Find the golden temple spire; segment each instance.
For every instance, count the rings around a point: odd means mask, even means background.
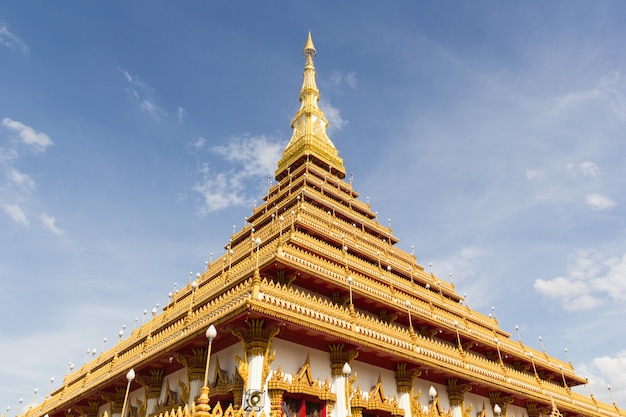
[[[316,54],[310,31],[304,49],[304,55],[306,59],[303,77],[303,83],[299,98],[301,105],[291,124],[293,131],[292,136],[284,151],[275,174],[277,180],[284,178],[289,170],[293,171],[296,167],[308,162],[315,164],[340,178],[345,177],[345,169],[337,150],[328,136],[326,130],[328,126],[328,122],[323,112],[318,105],[320,95],[316,83],[316,74],[313,60]]]

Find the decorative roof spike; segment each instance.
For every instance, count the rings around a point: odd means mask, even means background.
[[[316,50],[313,43],[311,33],[309,30],[308,34],[308,38],[306,44],[304,48],[304,54],[307,59],[310,55],[313,59],[314,58],[316,54]]]
[[[313,60],[316,54],[310,31],[304,49],[304,55],[306,59],[303,77],[303,82],[299,98],[301,105],[291,124],[293,131],[292,136],[284,151],[275,174],[277,180],[284,178],[297,167],[309,161],[340,178],[345,178],[345,168],[337,150],[327,134],[328,122],[323,112],[319,107],[320,94],[316,84],[316,73]]]

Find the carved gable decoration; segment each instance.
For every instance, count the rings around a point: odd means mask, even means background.
[[[391,412],[393,408],[390,400],[385,395],[383,389],[381,376],[379,375],[376,385],[370,391],[368,397],[367,405],[367,409],[374,410],[381,410]]]
[[[313,379],[310,364],[310,357],[308,354],[304,363],[297,374],[292,374],[292,378],[291,383],[288,389],[288,392],[293,393],[301,393],[311,395],[321,399],[322,397],[322,390],[320,382]]]
[[[216,365],[214,375],[211,384],[212,387],[217,387],[223,385],[228,385],[230,383],[227,371],[221,368],[220,365],[219,361],[219,357],[217,357],[216,360]]]
[[[311,374],[310,357],[307,353],[307,358],[301,368],[298,372],[294,377],[294,382],[307,386],[311,387],[319,385],[313,378]]]

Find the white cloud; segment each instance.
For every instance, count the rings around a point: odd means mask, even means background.
[[[131,98],[139,107],[143,111],[147,113],[156,121],[160,121],[163,117],[167,116],[167,112],[157,105],[155,101],[150,97],[154,95],[154,90],[137,75],[133,76],[127,71],[121,68],[119,68],[129,86],[126,90]],[[182,107],[179,107],[177,111],[177,117],[179,121],[181,121],[185,111]]]
[[[65,231],[56,226],[56,219],[53,217],[45,213],[40,214],[40,219],[46,228],[50,231],[57,235],[61,235],[65,233]]]
[[[177,110],[176,117],[179,124],[183,122],[183,119],[186,113],[186,111],[183,107],[179,106]]]
[[[341,117],[339,109],[334,107],[327,101],[321,99],[320,105],[329,123],[328,132],[332,132],[334,130],[341,130],[348,122]]]
[[[575,298],[587,293],[589,290],[589,286],[586,282],[579,280],[572,280],[571,278],[557,277],[551,280],[547,280],[537,279],[534,285],[535,289],[541,293],[552,298]]]
[[[612,257],[604,261],[604,264],[608,270],[605,276],[598,278],[595,283],[598,289],[606,292],[613,298],[617,300],[626,300],[626,253],[620,257]]]
[[[620,82],[621,74],[619,71],[610,71],[598,81],[596,85],[586,90],[577,91],[566,94],[562,96],[557,100],[556,111],[561,113],[573,109],[580,109],[586,106],[597,106],[601,105],[606,107],[619,118],[626,119],[626,101],[623,95],[616,85]]]
[[[213,151],[228,161],[241,163],[244,177],[251,176],[273,174],[277,162],[280,158],[282,151],[281,143],[269,141],[265,136],[251,137],[244,136],[239,138],[233,138],[228,141],[226,145],[214,146]]]
[[[526,171],[526,176],[529,181],[531,181],[537,178],[543,174],[543,171],[538,169],[533,169],[527,168]]]
[[[339,86],[344,83],[348,85],[351,88],[355,90],[357,89],[357,84],[356,73],[353,71],[345,74],[338,71],[333,71],[330,75],[330,80],[335,86]]]
[[[192,147],[198,150],[203,149],[206,143],[206,139],[202,138],[204,137],[199,137],[194,141],[192,143]]]
[[[355,72],[351,72],[347,74],[346,73],[345,79],[346,83],[352,88],[356,90],[357,88],[357,83],[356,76]]]
[[[447,281],[452,280],[456,285],[462,283],[463,291],[467,292],[467,299],[473,308],[485,307],[487,299],[489,283],[487,278],[482,274],[480,264],[481,259],[488,255],[487,251],[477,246],[467,246],[462,248],[455,254],[446,259],[436,260],[432,261],[432,271],[439,279]]]
[[[583,175],[593,177],[599,176],[601,172],[599,167],[594,163],[590,161],[587,161],[580,164],[580,167],[583,173]]]
[[[44,133],[38,132],[32,128],[18,121],[15,121],[5,117],[2,121],[2,125],[18,133],[22,142],[28,146],[38,151],[44,151],[49,146],[53,145],[52,140]]]
[[[6,204],[3,207],[4,212],[15,222],[22,225],[27,226],[30,224],[25,214],[21,208],[18,205]]]
[[[573,163],[567,163],[567,170],[574,175],[581,174],[586,177],[598,177],[601,173],[600,167],[593,162],[589,161],[586,161],[579,164]]]
[[[248,199],[245,193],[245,181],[249,178],[271,176],[275,168],[275,163],[280,157],[283,148],[280,143],[271,141],[264,136],[253,137],[245,136],[230,139],[226,144],[213,147],[211,151],[233,165],[236,165],[224,172],[213,173],[208,163],[204,163],[198,171],[202,178],[192,189],[203,196],[203,205],[200,209],[201,215],[220,210],[232,206],[243,204]],[[201,146],[205,143],[203,138],[199,138],[195,143]]]
[[[595,193],[594,194],[590,194],[585,197],[585,204],[593,210],[598,211],[608,209],[616,206],[616,203],[610,198],[604,195]]]
[[[11,182],[28,191],[35,189],[35,183],[28,175],[21,172],[16,169],[12,168],[8,171],[7,177]]]
[[[9,30],[7,26],[1,23],[0,24],[0,44],[10,48],[16,48],[20,50],[23,54],[28,54],[30,50],[29,48],[23,40]]]
[[[200,209],[200,214],[205,215],[232,206],[241,205],[245,200],[242,194],[242,186],[234,176],[227,173],[221,173],[213,174],[205,163],[200,170],[203,176],[202,180],[193,187],[193,190],[201,194],[203,198],[203,205]]]
[[[609,256],[595,249],[581,249],[571,255],[568,264],[568,273],[566,277],[561,276],[548,280],[536,279],[534,285],[535,290],[541,294],[558,301],[565,310],[572,311],[579,311],[590,310],[604,304],[608,299],[621,300],[626,300],[626,254],[618,257],[614,256]]]
[[[166,115],[166,113],[150,100],[142,100],[140,106],[141,109],[149,114],[155,121],[160,121],[161,117]]]
[[[613,398],[610,400],[620,405],[626,404],[626,349],[618,352],[613,356],[603,356],[593,358],[591,362],[578,365],[576,368],[578,374],[587,376],[589,382],[589,387],[595,395],[606,392],[610,385]]]

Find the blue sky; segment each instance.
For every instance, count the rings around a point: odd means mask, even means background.
[[[289,124],[298,108],[307,32],[311,30],[318,53],[315,63],[330,135],[364,200],[369,197],[382,222],[390,222],[403,250],[414,248],[418,261],[443,279],[451,276],[459,293],[466,293],[469,306],[486,314],[494,312],[501,326],[517,339],[516,324],[524,343],[547,352],[566,361],[565,347],[578,373],[589,378],[594,396],[612,403],[607,386],[620,406],[626,406],[626,335],[624,329],[626,290],[626,74],[626,4],[617,1],[475,2],[202,2],[4,2],[0,7],[0,284],[4,312],[0,317],[0,407],[12,416],[60,385],[71,361],[78,368],[96,350],[113,346],[123,325],[129,330],[143,321],[143,311],[167,303],[168,293],[182,286],[216,254],[264,194],[282,150],[291,135]]]

